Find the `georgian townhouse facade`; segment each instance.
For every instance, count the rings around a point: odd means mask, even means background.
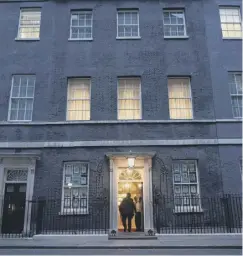
[[[117,233],[121,228],[118,206],[127,192],[143,198],[143,229],[146,234],[173,225],[178,217],[182,226],[188,224],[192,212],[199,219],[210,226],[212,211],[216,212],[217,223],[221,227],[225,217],[225,204],[218,200],[213,209],[208,199],[222,197],[226,194],[241,194],[242,73],[241,58],[241,1],[233,0],[230,4],[224,0],[195,1],[191,0],[175,1],[164,0],[150,1],[14,1],[0,1],[0,167],[0,225],[2,233],[34,233],[79,230]]]

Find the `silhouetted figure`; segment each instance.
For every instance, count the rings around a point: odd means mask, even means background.
[[[135,219],[136,231],[141,231],[141,224],[142,212],[143,208],[142,197],[138,197],[140,198],[138,200],[137,197],[134,198],[136,211]]]
[[[127,195],[122,201],[119,207],[120,215],[121,213],[122,223],[124,228],[124,232],[126,232],[127,228],[126,221],[128,218],[128,232],[131,232],[131,221],[134,215],[135,210],[136,212],[135,206],[130,193],[127,193]]]

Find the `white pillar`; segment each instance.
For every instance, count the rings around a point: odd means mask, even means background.
[[[24,233],[27,234],[32,230],[30,230],[31,218],[32,200],[34,187],[35,169],[36,164],[36,160],[35,159],[31,159],[33,160],[30,160],[30,165],[28,168],[27,186],[26,191],[26,201],[25,214],[24,229]]]
[[[113,159],[108,160],[110,161],[110,221],[109,234],[112,235],[117,235],[118,227],[118,216],[117,197],[117,174],[115,162]]]
[[[152,189],[152,159],[150,158],[145,158],[144,165],[144,231],[146,235],[149,235],[148,231],[150,231],[152,230],[154,234],[153,217],[153,208]]]

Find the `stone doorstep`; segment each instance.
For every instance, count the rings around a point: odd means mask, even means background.
[[[157,240],[157,236],[153,235],[150,236],[145,234],[144,232],[127,232],[119,231],[115,236],[110,233],[108,236],[108,240]]]

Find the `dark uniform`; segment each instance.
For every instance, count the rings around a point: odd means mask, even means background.
[[[134,203],[130,196],[132,195],[128,194],[126,198],[124,198],[119,207],[119,209],[122,219],[122,223],[124,228],[124,232],[126,232],[127,227],[126,223],[126,219],[128,219],[128,232],[131,232],[131,221],[134,215],[135,210],[136,211]]]

